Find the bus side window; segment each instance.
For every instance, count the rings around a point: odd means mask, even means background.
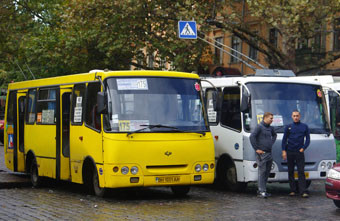
[[[26,114],[26,123],[29,124],[34,124],[34,123],[36,119],[36,89],[30,89],[28,92],[28,98],[26,102],[27,109]]]
[[[89,126],[97,130],[101,130],[101,116],[98,112],[97,114],[97,93],[101,90],[101,86],[99,82],[94,82],[96,83],[89,83],[87,87],[86,106],[85,122],[87,126]]]
[[[9,95],[8,105],[7,110],[7,125],[13,125],[14,123],[14,110],[16,99],[16,93],[15,91],[11,91]]]
[[[223,100],[222,107],[221,112],[222,110],[221,117],[221,124],[228,127],[241,131],[241,122],[240,101],[240,89],[239,87],[235,87],[229,88],[225,87],[223,91]]]
[[[86,87],[85,84],[78,84],[74,86],[72,97],[72,101],[71,118],[72,125],[82,125],[83,121],[83,114],[85,105],[85,91]]]
[[[209,88],[207,90],[206,88],[205,96],[206,100],[205,98],[207,112],[209,124],[212,125],[216,125],[219,123],[219,119],[220,111],[216,111],[214,110],[213,101],[213,95],[212,95],[215,90],[216,89]],[[221,90],[219,87],[218,90],[218,100],[220,97]],[[219,103],[221,102],[216,102]]]
[[[56,122],[56,89],[40,89],[38,94],[37,107],[37,123],[42,124],[55,124]]]

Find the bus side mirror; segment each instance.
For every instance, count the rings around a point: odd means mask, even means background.
[[[218,91],[213,91],[212,94],[213,108],[215,112],[220,111],[220,108],[218,96]]]
[[[98,92],[97,95],[97,113],[101,114],[105,114],[109,113],[107,111],[107,106],[105,100],[106,102],[106,94],[103,92]]]

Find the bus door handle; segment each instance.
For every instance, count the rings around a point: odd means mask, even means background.
[[[79,136],[79,140],[82,141],[83,141],[83,136]]]

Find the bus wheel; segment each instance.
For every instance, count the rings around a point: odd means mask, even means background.
[[[218,176],[221,184],[228,189],[232,191],[243,191],[246,189],[247,185],[247,183],[245,182],[237,182],[237,177],[236,166],[232,162],[225,160],[223,160],[218,171]]]
[[[171,189],[173,193],[175,196],[179,196],[181,197],[185,196],[189,193],[190,189],[190,186],[171,186]]]
[[[41,185],[41,181],[42,179],[38,174],[38,170],[37,163],[35,159],[33,159],[30,166],[30,176],[31,182],[34,188],[35,187],[39,187]]]
[[[99,197],[104,197],[104,196],[106,192],[106,188],[101,188],[99,185],[99,179],[98,174],[96,168],[93,169],[92,178],[92,185],[94,194]]]

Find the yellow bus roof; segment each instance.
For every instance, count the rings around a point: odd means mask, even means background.
[[[34,80],[10,83],[8,86],[8,90],[22,89],[27,88],[31,88],[43,86],[65,85],[77,83],[82,82],[86,82],[95,81],[95,75],[101,76],[103,80],[108,77],[118,77],[122,76],[133,77],[144,77],[142,76],[151,77],[169,77],[186,78],[190,78],[199,79],[199,76],[197,74],[181,72],[167,71],[142,70],[141,70],[136,71],[101,71],[88,73],[60,76],[50,78],[46,78]]]

